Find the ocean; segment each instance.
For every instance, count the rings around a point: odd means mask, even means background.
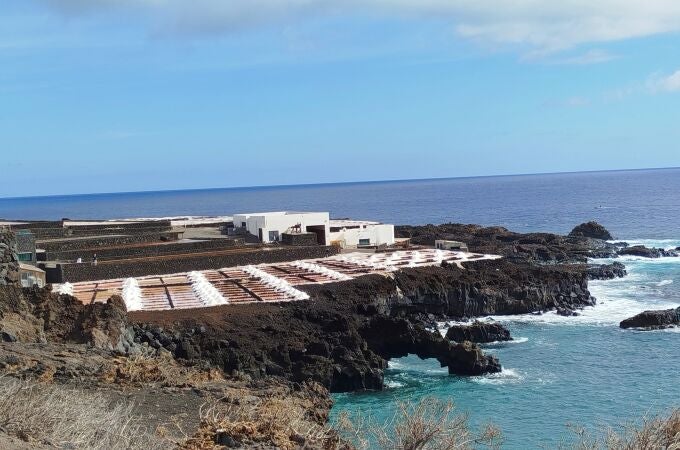
[[[460,412],[468,413],[473,426],[491,422],[502,430],[504,447],[509,449],[552,448],[575,437],[569,425],[598,430],[605,426],[620,426],[641,416],[660,413],[680,404],[680,330],[645,332],[620,330],[617,322],[644,310],[680,306],[680,257],[651,260],[623,258],[630,275],[620,280],[590,282],[591,291],[598,300],[597,306],[585,310],[579,317],[566,318],[555,315],[496,317],[508,326],[516,341],[486,346],[486,350],[497,355],[504,366],[500,374],[472,378],[451,376],[434,361],[411,356],[391,361],[386,378],[388,388],[382,392],[336,394],[332,420],[342,411],[373,416],[378,421],[387,419],[395,410],[398,402],[431,396],[454,401]],[[218,215],[261,210],[331,210],[331,216],[378,220],[398,224],[415,224],[455,222],[501,225],[520,232],[537,231],[564,233],[583,221],[596,220],[605,225],[617,239],[668,248],[680,247],[680,169],[648,170],[316,185],[0,199],[0,218],[14,219],[103,218]]]

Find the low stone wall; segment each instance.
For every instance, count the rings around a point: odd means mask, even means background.
[[[47,251],[60,251],[86,249],[94,249],[100,247],[106,247],[148,242],[169,241],[177,241],[181,232],[169,231],[170,232],[152,233],[143,233],[131,235],[119,236],[101,236],[84,239],[45,241],[36,243],[38,247]]]
[[[0,285],[4,286],[9,285],[18,285],[19,279],[19,266],[16,255],[16,243],[14,234],[7,230],[0,230]]]
[[[88,249],[84,250],[80,249],[63,251],[51,251],[47,252],[47,258],[51,261],[76,261],[79,257],[86,261],[90,261],[96,252],[99,261],[120,259],[131,257],[146,257],[175,254],[174,253],[236,248],[234,247],[245,245],[242,239],[235,240],[229,239],[213,239],[213,240],[189,242],[163,243],[156,245],[145,245],[117,248]]]
[[[151,221],[134,222],[120,223],[103,223],[87,225],[70,225],[66,224],[66,227],[75,230],[95,230],[118,229],[133,230],[156,229],[169,229],[172,225],[170,220],[155,220]]]
[[[297,246],[308,246],[317,244],[317,235],[314,233],[294,233],[296,234],[283,233],[281,236],[281,242],[286,245]]]
[[[11,225],[12,230],[26,229],[30,230],[37,229],[45,229],[49,228],[56,229],[64,227],[62,221],[29,221],[29,222],[18,224],[20,225]],[[17,222],[22,222],[24,221],[18,220],[14,220]]]
[[[339,248],[328,246],[313,246],[309,247],[298,247],[270,248],[251,251],[236,252],[225,255],[208,256],[204,255],[183,255],[177,258],[166,258],[154,261],[135,262],[131,261],[93,265],[88,263],[62,265],[63,281],[75,282],[149,275],[167,274],[197,270],[204,270],[252,264],[282,262],[302,259],[321,258],[338,254]]]

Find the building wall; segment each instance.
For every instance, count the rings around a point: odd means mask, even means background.
[[[330,232],[329,224],[330,222],[329,213],[300,213],[270,212],[272,213],[250,214],[240,214],[234,215],[234,226],[239,227],[245,222],[247,231],[255,236],[259,236],[260,228],[262,231],[262,242],[267,243],[275,241],[270,238],[269,232],[278,232],[279,237],[290,228],[298,224],[301,225],[302,232],[308,231],[306,227],[311,226],[323,226],[325,231],[325,240],[327,244],[330,240],[329,236]]]
[[[394,225],[388,224],[381,224],[379,225],[367,225],[363,228],[352,228],[330,233],[331,242],[339,242],[344,248],[354,248],[360,245],[361,241],[368,239],[370,246],[389,245],[394,245]]]

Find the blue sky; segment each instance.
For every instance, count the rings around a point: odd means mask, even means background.
[[[5,169],[0,180],[0,197],[37,195],[304,183],[680,166],[680,2],[665,0],[602,0],[595,5],[582,0],[546,1],[533,0],[470,2],[466,0],[261,0],[245,2],[221,0],[3,0],[0,17],[0,147]]]

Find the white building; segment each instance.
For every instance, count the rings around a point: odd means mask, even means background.
[[[394,234],[394,225],[375,222],[352,220],[330,220],[330,242],[343,248],[369,247],[384,245],[393,245],[395,241]]]
[[[241,214],[237,214],[233,216],[234,227],[246,228],[248,232],[258,237],[261,242],[268,243],[279,241],[283,233],[302,232],[312,232],[316,234],[318,243],[324,245],[329,245],[330,241],[330,221],[328,212],[302,212],[281,211],[277,212],[272,212]]]

